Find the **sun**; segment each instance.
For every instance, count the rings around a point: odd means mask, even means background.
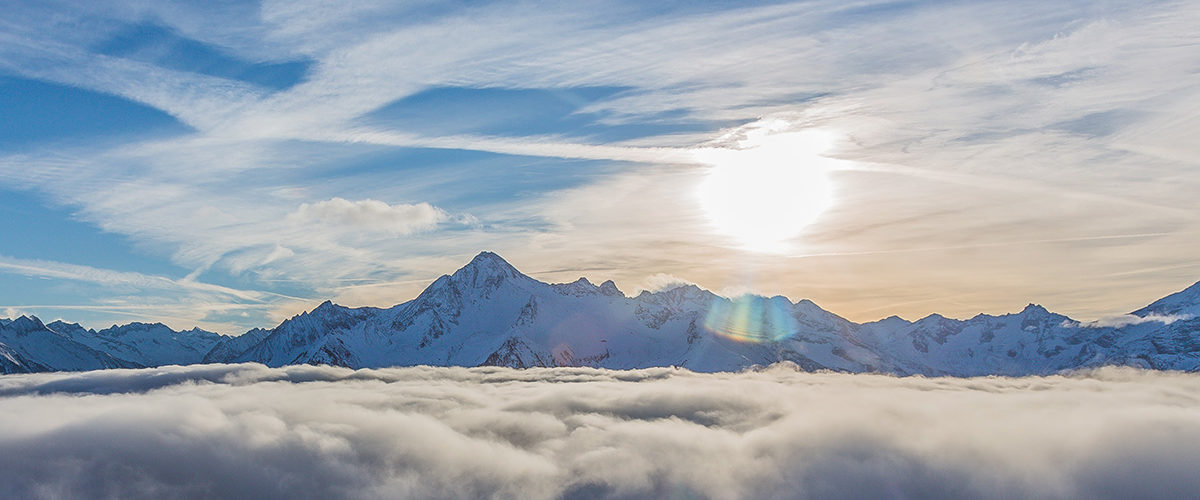
[[[789,243],[830,206],[833,200],[831,183],[829,176],[834,160],[822,156],[831,146],[833,133],[812,129],[778,133],[768,126],[753,130],[737,143],[737,148],[705,148],[694,151],[698,161],[711,165],[711,169],[697,190],[700,203],[715,231],[736,239],[741,247],[754,251],[777,253],[789,250]]]

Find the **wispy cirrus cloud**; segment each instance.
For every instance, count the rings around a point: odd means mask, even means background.
[[[251,312],[265,314],[282,307],[310,302],[305,299],[281,294],[250,289],[240,289],[198,281],[192,277],[175,278],[51,261],[0,256],[0,273],[95,285],[90,289],[99,291],[74,304],[45,304],[27,303],[16,306],[1,306],[9,317],[21,314],[53,314],[72,313],[105,313],[110,317],[161,321],[179,330],[199,326],[216,329],[223,333],[242,334],[239,322],[212,317]]]
[[[22,259],[0,256],[0,270],[24,275],[82,281],[104,285],[126,287],[141,289],[164,289],[189,290],[227,295],[238,299],[259,300],[272,295],[268,293],[242,290],[185,279],[175,279],[133,272],[107,270],[87,266],[32,259]]]

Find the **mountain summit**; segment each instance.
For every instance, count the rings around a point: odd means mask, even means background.
[[[691,284],[627,298],[611,280],[597,285],[583,277],[571,283],[548,284],[526,276],[494,252],[482,252],[455,273],[441,276],[414,299],[388,308],[349,308],[327,301],[270,329],[255,329],[240,337],[225,337],[200,330],[174,331],[162,325],[133,324],[95,331],[59,321],[45,326],[36,317],[0,321],[0,370],[7,372],[86,369],[205,362],[258,362],[273,366],[293,364],[330,364],[355,368],[414,365],[467,366],[588,366],[623,369],[676,365],[698,371],[726,371],[786,361],[808,370],[963,376],[1041,374],[1110,364],[1189,371],[1200,370],[1200,283],[1133,313],[1143,318],[1121,328],[1085,325],[1031,303],[1018,313],[958,320],[934,314],[911,323],[896,317],[863,324],[848,321],[806,299],[794,303],[783,296],[724,298]]]
[[[474,288],[493,288],[506,279],[529,279],[500,256],[492,252],[484,251],[475,256],[469,263],[454,273],[451,278],[457,282]]]

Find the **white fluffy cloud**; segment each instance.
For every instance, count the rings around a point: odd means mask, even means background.
[[[597,498],[620,497],[778,498],[1183,498],[1200,489],[1200,379],[1196,375],[1108,369],[1066,377],[950,379],[802,373],[785,366],[737,374],[699,374],[667,368],[630,371],[584,369],[412,368],[365,370],[302,366],[275,369],[249,364],[0,376],[0,494],[7,498],[193,497],[324,498]]]
[[[386,202],[370,199],[352,201],[337,197],[311,204],[305,203],[289,216],[292,221],[299,223],[317,223],[332,226],[346,226],[403,235],[430,230],[449,217],[446,212],[428,203],[390,205]]]
[[[646,278],[640,288],[647,291],[656,292],[693,284],[685,279],[666,273],[656,273]]]
[[[12,307],[4,307],[0,312],[0,317],[7,318],[16,318],[25,315],[29,315],[23,309]]]

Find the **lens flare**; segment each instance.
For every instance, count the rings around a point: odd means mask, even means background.
[[[738,298],[713,301],[705,317],[704,326],[710,331],[726,338],[740,342],[752,342],[756,343],[778,341],[790,335],[798,330],[798,322],[789,312],[792,304],[784,297],[767,298],[759,296],[747,295]]]
[[[833,137],[830,133],[811,129],[792,132],[774,132],[771,126],[749,132],[734,148],[708,148],[696,150],[694,154],[699,161],[712,165],[709,174],[699,187],[698,194],[702,206],[716,232],[735,238],[746,249],[762,252],[781,252],[788,249],[787,241],[795,237],[832,204],[832,185],[828,175],[835,161],[820,155],[830,148]]]

